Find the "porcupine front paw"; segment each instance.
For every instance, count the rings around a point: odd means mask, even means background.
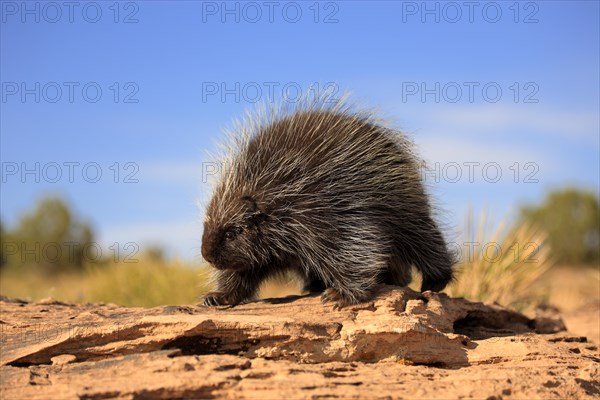
[[[321,299],[322,303],[334,302],[333,309],[336,310],[340,310],[344,307],[352,304],[342,296],[339,291],[333,288],[328,288],[321,294]]]
[[[208,306],[236,305],[240,302],[232,296],[226,293],[218,292],[210,292],[205,295],[203,302],[203,305]]]

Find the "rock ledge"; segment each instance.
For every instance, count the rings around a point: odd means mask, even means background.
[[[498,306],[457,299],[436,293],[418,293],[409,289],[381,286],[373,301],[336,311],[329,305],[321,304],[318,297],[300,297],[264,300],[235,307],[171,306],[146,309],[121,307],[109,304],[67,304],[50,300],[32,303],[0,298],[0,374],[2,399],[105,398],[314,398],[323,397],[398,398],[511,397],[584,398],[600,396],[600,355],[596,346],[583,338],[565,332],[561,319],[540,316],[534,319]]]

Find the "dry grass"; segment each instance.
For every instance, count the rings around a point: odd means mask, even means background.
[[[207,268],[192,268],[178,261],[164,262],[141,258],[137,263],[112,263],[105,265],[90,265],[83,271],[47,275],[34,268],[23,270],[7,269],[2,271],[0,277],[0,294],[10,297],[37,300],[48,297],[69,302],[110,302],[125,306],[137,306],[148,307],[167,304],[187,304],[199,302],[201,297],[207,290]]]
[[[549,248],[545,241],[545,235],[530,226],[507,226],[507,218],[503,219],[495,226],[488,214],[482,212],[476,219],[473,212],[468,210],[463,237],[459,242],[461,252],[460,261],[457,267],[457,279],[445,291],[451,296],[496,303],[521,310],[528,307],[532,307],[547,301],[551,284],[547,280],[541,281],[552,265],[549,255]],[[299,284],[290,275],[267,281],[261,288],[260,297],[280,297],[293,294],[300,294]],[[419,290],[421,282],[420,274],[413,273],[414,278],[409,286],[415,290]]]
[[[550,268],[549,249],[544,243],[544,235],[529,226],[507,226],[507,218],[494,226],[491,219],[484,212],[474,219],[473,212],[468,212],[463,237],[461,241],[462,259],[458,266],[457,279],[446,291],[449,295],[488,302],[494,302],[521,310],[542,303],[549,303],[565,310],[574,309],[592,299],[600,298],[600,273],[597,268]],[[136,263],[113,263],[89,266],[83,271],[58,274],[44,274],[35,269],[17,269],[5,268],[0,273],[0,295],[36,300],[47,297],[73,302],[111,302],[126,306],[142,306],[146,307],[168,304],[191,304],[199,302],[202,295],[209,290],[207,267],[191,267],[177,260],[165,262],[149,258],[142,258]],[[300,294],[299,284],[290,274],[266,282],[261,286],[260,297],[280,297],[292,294]],[[419,276],[415,273],[415,280],[410,287],[419,289]],[[472,246],[472,254],[468,252],[464,242],[479,243]]]
[[[508,226],[506,217],[494,228],[485,212],[481,213],[477,221],[473,216],[473,211],[468,211],[461,249],[461,261],[458,266],[457,280],[445,291],[452,296],[497,303],[519,309],[545,302],[548,295],[547,288],[536,284],[552,265],[549,255],[549,247],[545,241],[546,235],[529,225]]]

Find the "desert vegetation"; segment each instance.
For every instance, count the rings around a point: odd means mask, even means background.
[[[565,308],[584,303],[586,299],[600,297],[599,247],[598,198],[594,193],[575,189],[550,192],[542,204],[521,206],[516,218],[505,217],[499,220],[492,219],[489,212],[467,210],[461,236],[453,245],[458,253],[457,280],[444,291],[453,296],[497,303],[520,310],[548,303]],[[1,246],[0,295],[35,300],[48,297],[71,302],[101,302],[146,307],[167,304],[196,304],[210,287],[208,266],[201,263],[199,255],[197,264],[164,255],[160,248],[143,248],[133,259],[107,252],[102,258],[85,255],[96,245],[93,229],[60,198],[51,197],[43,199],[10,230],[2,224]],[[263,297],[281,296],[300,292],[292,276],[266,283],[261,291]],[[417,276],[412,286],[419,287]]]

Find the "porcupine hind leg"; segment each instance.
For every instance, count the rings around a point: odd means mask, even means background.
[[[369,299],[382,273],[387,267],[387,253],[383,247],[380,234],[365,236],[366,228],[362,235],[355,233],[348,234],[348,240],[343,240],[344,247],[335,252],[337,256],[321,269],[321,276],[327,287],[321,298],[323,302],[334,302],[334,309],[338,309],[351,304],[355,304]]]
[[[411,263],[419,269],[423,277],[421,291],[440,291],[444,289],[448,283],[452,281],[453,277],[453,273],[454,257],[449,251],[442,235],[436,224],[430,216],[421,220],[422,224],[422,228],[419,234],[412,237],[413,242],[409,248],[411,260]]]
[[[408,286],[412,280],[411,264],[406,262],[404,258],[401,255],[395,254],[390,257],[387,269],[385,271],[382,276],[381,282],[389,285],[404,286]]]

